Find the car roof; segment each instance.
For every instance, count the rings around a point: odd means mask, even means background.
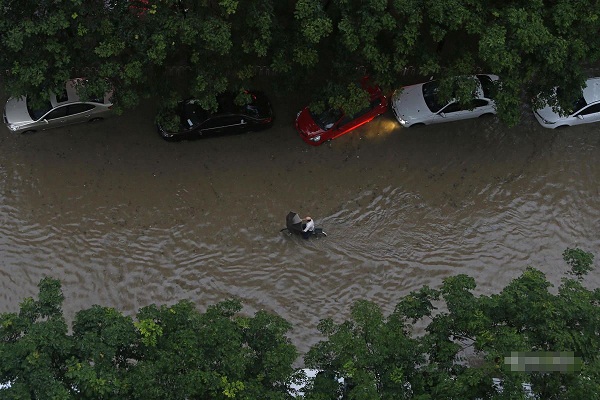
[[[596,102],[600,100],[600,76],[595,78],[591,78],[586,81],[586,86],[583,90],[583,96],[585,100],[588,104],[591,103]]]

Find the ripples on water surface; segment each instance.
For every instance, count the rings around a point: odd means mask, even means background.
[[[147,123],[121,118],[99,124],[83,133],[76,128],[19,138],[2,129],[0,180],[1,311],[15,311],[21,298],[37,294],[37,281],[48,274],[62,279],[67,317],[96,303],[112,306],[130,314],[148,303],[169,303],[191,298],[200,308],[232,296],[241,297],[249,313],[265,307],[294,323],[293,339],[302,351],[316,341],[315,326],[321,317],[346,318],[351,302],[363,297],[381,304],[388,313],[401,296],[426,284],[436,287],[449,274],[466,273],[475,277],[482,293],[496,292],[530,264],[540,268],[556,283],[564,272],[560,254],[567,247],[579,246],[598,255],[600,152],[597,125],[554,132],[541,129],[530,117],[518,129],[506,129],[496,122],[475,121],[415,130],[396,129],[391,135],[377,134],[391,118],[383,118],[362,131],[318,148],[306,147],[280,118],[279,128],[246,136],[172,145],[161,141]],[[312,215],[330,236],[310,241],[280,233],[289,210]],[[598,275],[595,271],[587,282],[598,287]]]

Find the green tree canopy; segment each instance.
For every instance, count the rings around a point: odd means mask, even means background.
[[[579,249],[567,249],[563,256],[576,278],[564,278],[556,291],[541,271],[529,267],[498,294],[476,296],[472,293],[476,286],[473,278],[461,275],[446,278],[439,289],[423,288],[402,298],[389,318],[383,317],[379,307],[373,303],[360,301],[353,308],[350,320],[337,325],[326,319],[318,326],[327,339],[312,347],[305,359],[309,367],[325,371],[330,376],[329,385],[317,382],[309,389],[309,399],[330,399],[333,393],[344,393],[350,399],[448,399],[525,398],[527,391],[541,399],[565,399],[600,398],[600,360],[598,356],[600,343],[600,289],[586,289],[582,282],[594,256]],[[506,361],[515,351],[523,357],[530,352],[541,354],[561,352],[567,358],[572,352],[571,369],[545,371],[538,365],[538,371],[523,372]],[[410,334],[416,325],[425,326],[425,333],[416,337]],[[333,379],[345,377],[345,386]]]
[[[348,320],[338,323],[325,317],[317,327],[325,338],[310,349],[304,358],[305,366],[321,372],[303,390],[305,399],[318,400],[357,399],[501,399],[529,398],[578,400],[600,398],[600,289],[585,288],[586,274],[592,270],[593,255],[580,249],[567,249],[562,256],[570,269],[556,289],[539,270],[529,267],[497,294],[475,295],[475,280],[465,275],[449,276],[438,289],[424,287],[403,297],[389,316],[384,315],[379,305],[365,299],[354,303]],[[298,381],[302,374],[292,366],[299,354],[287,336],[292,325],[279,317],[260,310],[252,316],[243,315],[241,302],[234,300],[223,301],[200,313],[190,301],[182,301],[170,306],[150,305],[139,310],[133,319],[111,308],[97,306],[76,313],[70,334],[62,312],[63,295],[58,280],[45,278],[40,282],[38,299],[27,298],[21,303],[19,313],[0,313],[0,398],[5,399],[288,399],[292,396],[290,383]],[[524,368],[526,357],[534,355],[542,358],[560,356],[562,363],[534,364]]]
[[[412,80],[434,76],[443,79],[480,72],[497,74],[503,80],[497,96],[498,114],[510,125],[518,122],[523,101],[570,109],[587,76],[586,69],[600,60],[599,11],[598,2],[591,0],[442,0],[296,0],[286,1],[264,0],[148,0],[100,0],[24,1],[0,0],[0,53],[0,70],[5,71],[3,84],[7,93],[42,98],[51,90],[58,90],[68,78],[86,76],[95,91],[107,88],[107,81],[115,88],[115,102],[118,109],[132,108],[144,97],[156,97],[168,105],[186,96],[196,97],[207,110],[216,106],[215,96],[227,89],[235,91],[252,86],[255,78],[266,67],[271,72],[270,79],[275,88],[294,92],[310,90],[317,105],[341,107],[352,113],[366,104],[366,95],[356,93],[352,84],[366,74],[390,92]],[[414,67],[422,78],[406,76],[406,67]],[[466,101],[471,92],[466,90],[458,94],[459,100]],[[564,88],[556,95],[553,88],[557,86]]]
[[[201,313],[189,302],[183,301],[169,307],[148,306],[139,311],[135,320],[107,307],[96,306],[77,312],[70,335],[62,313],[63,297],[59,281],[46,277],[40,283],[39,300],[27,299],[22,302],[19,313],[0,314],[0,383],[8,386],[0,388],[0,398],[5,399],[209,399],[284,399],[288,397],[288,386],[295,372],[291,365],[297,359],[297,351],[286,336],[291,326],[281,318],[260,310],[252,317],[240,315],[241,303],[235,300],[223,301]]]

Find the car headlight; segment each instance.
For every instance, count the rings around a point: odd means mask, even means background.
[[[19,128],[19,126],[14,124],[8,124],[7,126],[9,130],[13,131],[13,132],[18,130]]]
[[[321,136],[319,135],[312,137],[309,139],[314,142],[317,142],[321,140]]]

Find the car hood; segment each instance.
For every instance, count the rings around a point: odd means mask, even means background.
[[[427,106],[423,97],[423,84],[418,84],[404,87],[396,92],[393,96],[392,101],[392,105],[397,115],[407,122],[414,122],[421,121],[431,115],[432,113]]]
[[[9,98],[5,106],[5,115],[8,123],[13,124],[19,124],[28,123],[33,121],[28,111],[27,106],[26,98],[25,96],[17,98]]]
[[[325,132],[314,120],[312,116],[308,107],[306,107],[300,111],[296,119],[296,129],[302,134],[308,136],[315,136],[324,132]]]
[[[535,112],[544,120],[550,123],[555,123],[564,117],[562,117],[560,115],[553,111],[552,107],[547,105],[546,107],[540,109],[536,109]]]

